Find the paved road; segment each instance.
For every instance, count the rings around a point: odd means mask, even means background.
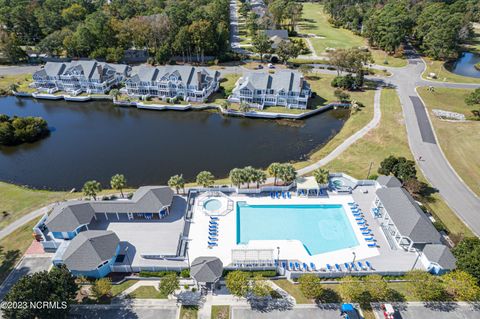
[[[280,319],[278,318],[287,319],[307,319],[311,318],[320,319],[325,319],[340,318],[340,312],[337,307],[326,308],[322,309],[314,306],[306,306],[298,305],[294,308],[289,310],[284,310],[262,311],[262,312],[243,307],[233,307],[231,311],[232,311],[231,319]]]
[[[15,66],[0,66],[0,76],[7,75],[28,74],[34,73],[36,71],[42,67],[39,65],[17,65]]]
[[[475,319],[480,318],[480,306],[466,303],[453,303],[435,304],[425,305],[424,303],[416,302],[412,302],[410,303],[401,305],[395,307],[400,311],[395,315],[395,319],[417,319],[421,318],[450,319]],[[383,313],[379,310],[375,310],[375,317],[378,319],[384,319]]]
[[[49,269],[51,265],[51,260],[52,256],[37,256],[34,255],[30,256],[25,256],[16,267],[5,280],[0,287],[0,300],[2,300],[6,294],[10,289],[18,280],[24,276]]]
[[[30,221],[35,218],[39,218],[49,211],[52,208],[56,205],[55,203],[43,207],[32,212],[17,219],[7,226],[0,230],[0,240],[7,236],[13,232],[18,228],[22,226]]]
[[[143,305],[139,306],[135,305],[130,306],[122,304],[117,305],[105,305],[73,306],[70,312],[69,318],[82,318],[89,319],[94,318],[103,319],[111,319],[115,318],[128,319],[174,319],[178,318],[178,307],[173,306],[151,305]]]
[[[476,235],[480,235],[480,200],[464,183],[451,166],[440,148],[429,118],[428,112],[416,91],[416,87],[420,85],[429,85],[437,87],[464,88],[474,88],[480,85],[470,84],[457,84],[441,82],[427,81],[420,78],[425,68],[424,61],[412,51],[406,51],[409,56],[409,63],[407,67],[401,68],[388,68],[393,75],[385,80],[389,84],[395,86],[401,102],[404,114],[410,148],[420,168],[427,179],[439,192],[448,205],[467,225]],[[421,155],[423,161],[417,161]]]

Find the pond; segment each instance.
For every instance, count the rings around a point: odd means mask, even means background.
[[[340,130],[348,116],[349,111],[342,109],[328,111],[301,121],[280,121],[226,117],[215,112],[201,111],[156,111],[140,110],[133,107],[118,107],[109,102],[73,102],[38,100],[25,98],[5,97],[0,99],[0,114],[23,116],[42,116],[53,130],[50,136],[36,143],[10,147],[0,147],[0,180],[32,187],[67,190],[81,187],[86,180],[94,179],[100,181],[104,187],[108,187],[111,176],[117,173],[125,174],[129,186],[165,184],[173,174],[183,174],[187,181],[193,181],[200,170],[209,170],[217,177],[226,177],[231,168],[244,166],[265,167],[274,161],[283,162],[305,159],[310,152],[324,144]]]
[[[475,68],[475,64],[480,63],[480,55],[474,53],[468,52],[463,52],[459,58],[455,62],[446,64],[447,69],[453,73],[464,76],[471,77],[480,78],[480,71]]]

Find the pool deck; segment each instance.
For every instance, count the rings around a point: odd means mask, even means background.
[[[331,195],[327,197],[313,197],[307,198],[294,196],[290,199],[273,199],[269,196],[234,194],[229,197],[235,202],[244,201],[252,205],[269,205],[273,204],[282,205],[309,204],[313,205],[326,204],[342,204],[357,238],[359,245],[353,248],[343,249],[311,256],[308,253],[301,242],[297,240],[263,240],[251,241],[247,244],[237,245],[236,236],[237,228],[236,209],[224,216],[219,217],[219,227],[218,246],[208,249],[208,228],[210,217],[205,214],[201,206],[195,206],[189,234],[189,253],[192,260],[200,256],[215,256],[221,259],[225,267],[232,263],[232,249],[274,249],[274,259],[277,259],[277,247],[280,247],[280,259],[296,260],[307,263],[314,262],[318,268],[323,267],[327,264],[343,263],[351,261],[354,251],[358,260],[365,259],[370,260],[380,254],[379,249],[368,247],[355,220],[348,207],[348,202],[353,202],[353,197],[346,195]]]

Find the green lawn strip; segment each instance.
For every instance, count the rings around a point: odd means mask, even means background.
[[[115,297],[139,281],[137,280],[127,280],[119,284],[112,284],[112,290],[111,288],[112,297]]]
[[[310,304],[314,303],[314,300],[306,298],[302,292],[301,291],[299,285],[294,284],[289,281],[285,279],[278,279],[280,280],[275,280],[274,283],[282,289],[284,290],[295,299],[297,304]]]
[[[20,259],[23,254],[33,241],[32,233],[32,229],[36,223],[38,219],[34,219],[21,227],[8,236],[0,240],[0,251],[2,252],[0,255],[0,284],[4,280],[13,269],[16,264]]]
[[[426,87],[420,87],[417,90],[427,107],[440,145],[445,155],[455,170],[472,190],[478,195],[480,195],[480,157],[480,133],[480,121],[458,122],[460,121],[446,121],[438,118],[431,112],[434,108],[465,114],[467,117],[472,115],[471,111],[479,108],[474,106],[470,106],[465,103],[465,97],[474,90],[463,89],[435,88],[434,92],[429,92]]]
[[[318,38],[309,38],[318,56],[325,53],[327,48],[339,48],[362,47],[367,46],[367,41],[363,37],[356,35],[349,30],[341,28],[336,28],[328,22],[328,16],[323,9],[323,5],[316,3],[303,3],[303,19],[299,24],[300,32],[307,34],[314,34],[318,36]],[[405,59],[388,56],[385,59],[385,52],[378,50],[372,50],[372,54],[376,64],[384,65],[384,61],[387,60],[388,66],[397,67],[405,66],[407,62]]]
[[[427,66],[425,71],[421,76],[426,79],[430,73],[435,73],[437,79],[428,79],[430,80],[444,82],[470,83],[480,83],[480,78],[476,78],[463,76],[455,74],[449,71],[445,67],[445,61],[436,61],[429,58],[423,57],[424,60]]]
[[[326,168],[333,172],[344,172],[356,178],[366,179],[370,165],[372,162],[372,169],[371,174],[375,173],[381,161],[390,155],[406,157],[408,159],[413,159],[407,140],[407,136],[401,106],[395,91],[388,89],[383,89],[381,99],[382,118],[379,127],[371,131],[360,140],[355,143],[335,159],[326,165]],[[438,193],[431,195],[430,201],[425,203],[435,215],[439,219],[445,224],[450,233],[457,237],[462,235],[471,236],[471,232],[451,209],[447,206]],[[419,169],[417,168],[419,180],[426,181]]]
[[[20,87],[28,87],[28,84],[31,83],[32,79],[32,75],[30,74],[19,74],[17,75],[1,75],[0,78],[0,95],[3,94],[8,93],[10,90],[10,85],[12,84],[16,84]]]
[[[128,295],[130,298],[141,299],[166,299],[167,297],[159,292],[155,287],[151,286],[140,286]]]
[[[182,305],[180,311],[180,319],[197,319],[198,315],[198,306],[186,306]]]
[[[229,319],[230,317],[230,306],[226,305],[212,305],[211,318],[212,319]]]

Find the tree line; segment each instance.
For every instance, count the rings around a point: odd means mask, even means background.
[[[367,38],[370,44],[392,54],[399,50],[406,37],[410,37],[413,43],[425,54],[435,59],[455,59],[459,53],[461,44],[470,39],[473,34],[471,22],[480,21],[480,3],[475,0],[460,0],[444,1],[422,0],[418,1],[402,0],[389,0],[385,1],[373,0],[354,1],[350,0],[325,0],[325,10],[330,16],[330,22],[339,27],[344,27]]]
[[[55,56],[84,57],[105,59],[109,62],[117,62],[122,60],[125,48],[147,49],[158,63],[164,63],[176,54],[190,60],[194,56],[201,61],[205,55],[224,56],[229,46],[229,0],[181,0],[177,1],[155,0],[140,1],[136,0],[98,1],[56,0],[33,1],[17,0],[0,0],[0,24],[4,27],[0,32],[0,49],[11,62],[17,62],[21,55],[20,45],[35,46],[40,53],[47,53]]]

